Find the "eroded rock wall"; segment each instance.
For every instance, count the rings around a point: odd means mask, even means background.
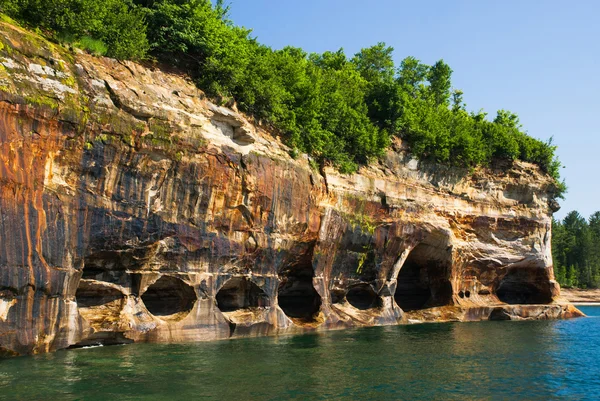
[[[97,343],[111,344],[138,341],[192,341],[425,321],[574,317],[579,312],[559,300],[559,287],[553,276],[550,247],[552,181],[531,164],[520,163],[504,168],[470,171],[417,162],[398,140],[383,160],[352,175],[341,175],[331,168],[313,169],[306,156],[294,160],[280,141],[234,110],[213,105],[187,78],[149,67],[71,52],[16,27],[1,22],[0,77],[0,352],[26,354]]]

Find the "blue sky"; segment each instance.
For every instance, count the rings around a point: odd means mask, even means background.
[[[561,175],[566,178],[569,191],[556,217],[561,218],[570,210],[577,210],[586,217],[600,208],[600,116],[600,1],[513,0],[495,1],[465,0],[396,1],[390,0],[365,1],[353,0],[232,0],[230,17],[235,23],[250,28],[262,43],[278,48],[288,45],[301,47],[311,53],[343,48],[348,55],[381,41],[395,48],[396,63],[411,54],[429,65],[442,58],[454,69],[453,86],[466,92],[464,98],[469,110],[483,109],[492,115],[499,109],[508,109],[519,115],[524,128],[530,135],[545,140],[552,136],[559,147],[558,154],[565,167]]]

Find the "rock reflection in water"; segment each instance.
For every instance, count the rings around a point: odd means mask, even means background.
[[[565,321],[498,322],[380,327],[297,336],[249,339],[195,344],[163,345],[140,344],[61,351],[55,354],[1,360],[0,366],[0,399],[173,399],[293,399],[312,400],[439,399],[454,400],[509,399],[548,400],[563,398],[572,399],[590,399],[600,392],[600,369],[596,363],[600,356],[600,317]],[[600,315],[600,307],[583,310],[590,315]]]

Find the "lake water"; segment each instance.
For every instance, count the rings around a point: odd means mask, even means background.
[[[590,317],[564,321],[497,322],[435,324],[368,328],[311,335],[250,339],[179,345],[140,344],[63,351],[46,355],[0,360],[0,399],[37,400],[201,400],[390,400],[401,399],[478,400],[515,399],[538,400],[566,399],[573,400],[600,400],[600,307],[580,307]]]

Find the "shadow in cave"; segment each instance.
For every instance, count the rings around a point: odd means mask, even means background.
[[[153,315],[162,317],[177,316],[181,318],[184,313],[186,314],[190,312],[197,299],[195,289],[178,278],[169,276],[163,276],[153,284],[142,294],[141,298],[147,309]]]
[[[313,285],[314,270],[310,258],[305,258],[306,260],[302,263],[290,266],[279,274],[281,281],[278,290],[278,303],[280,307],[287,316],[293,319],[296,324],[309,324],[318,322],[318,318],[321,305],[321,298]]]
[[[405,311],[411,311],[452,304],[452,287],[450,281],[450,270],[452,261],[451,252],[446,241],[439,239],[434,242],[435,237],[430,236],[427,242],[423,242],[412,250],[400,271],[397,280],[397,286],[394,298],[397,304]]]
[[[535,272],[530,269],[515,269],[508,272],[501,281],[496,290],[496,294],[499,300],[508,304],[547,304],[552,302],[552,289],[548,278],[544,269],[537,269]]]
[[[235,277],[226,282],[217,293],[216,298],[218,308],[223,312],[232,312],[237,310],[261,307],[269,307],[270,303],[269,299],[265,292],[249,279],[245,277]]]
[[[360,284],[354,286],[349,289],[346,295],[346,299],[351,305],[357,309],[362,310],[366,310],[378,307],[380,307],[380,300],[377,294],[373,289],[371,285],[367,284]]]
[[[92,330],[87,336],[77,343],[69,347],[75,348],[93,345],[112,345],[130,343],[134,341],[124,337],[122,333],[118,331],[121,318],[121,313],[125,304],[125,295],[117,288],[109,284],[92,280],[81,279],[75,295],[75,298],[80,316],[87,322]]]
[[[86,280],[82,279],[76,292],[75,296],[77,304],[79,308],[95,308],[112,305],[114,304],[120,306],[120,305],[124,298],[124,294],[120,291],[109,286],[97,285]]]

